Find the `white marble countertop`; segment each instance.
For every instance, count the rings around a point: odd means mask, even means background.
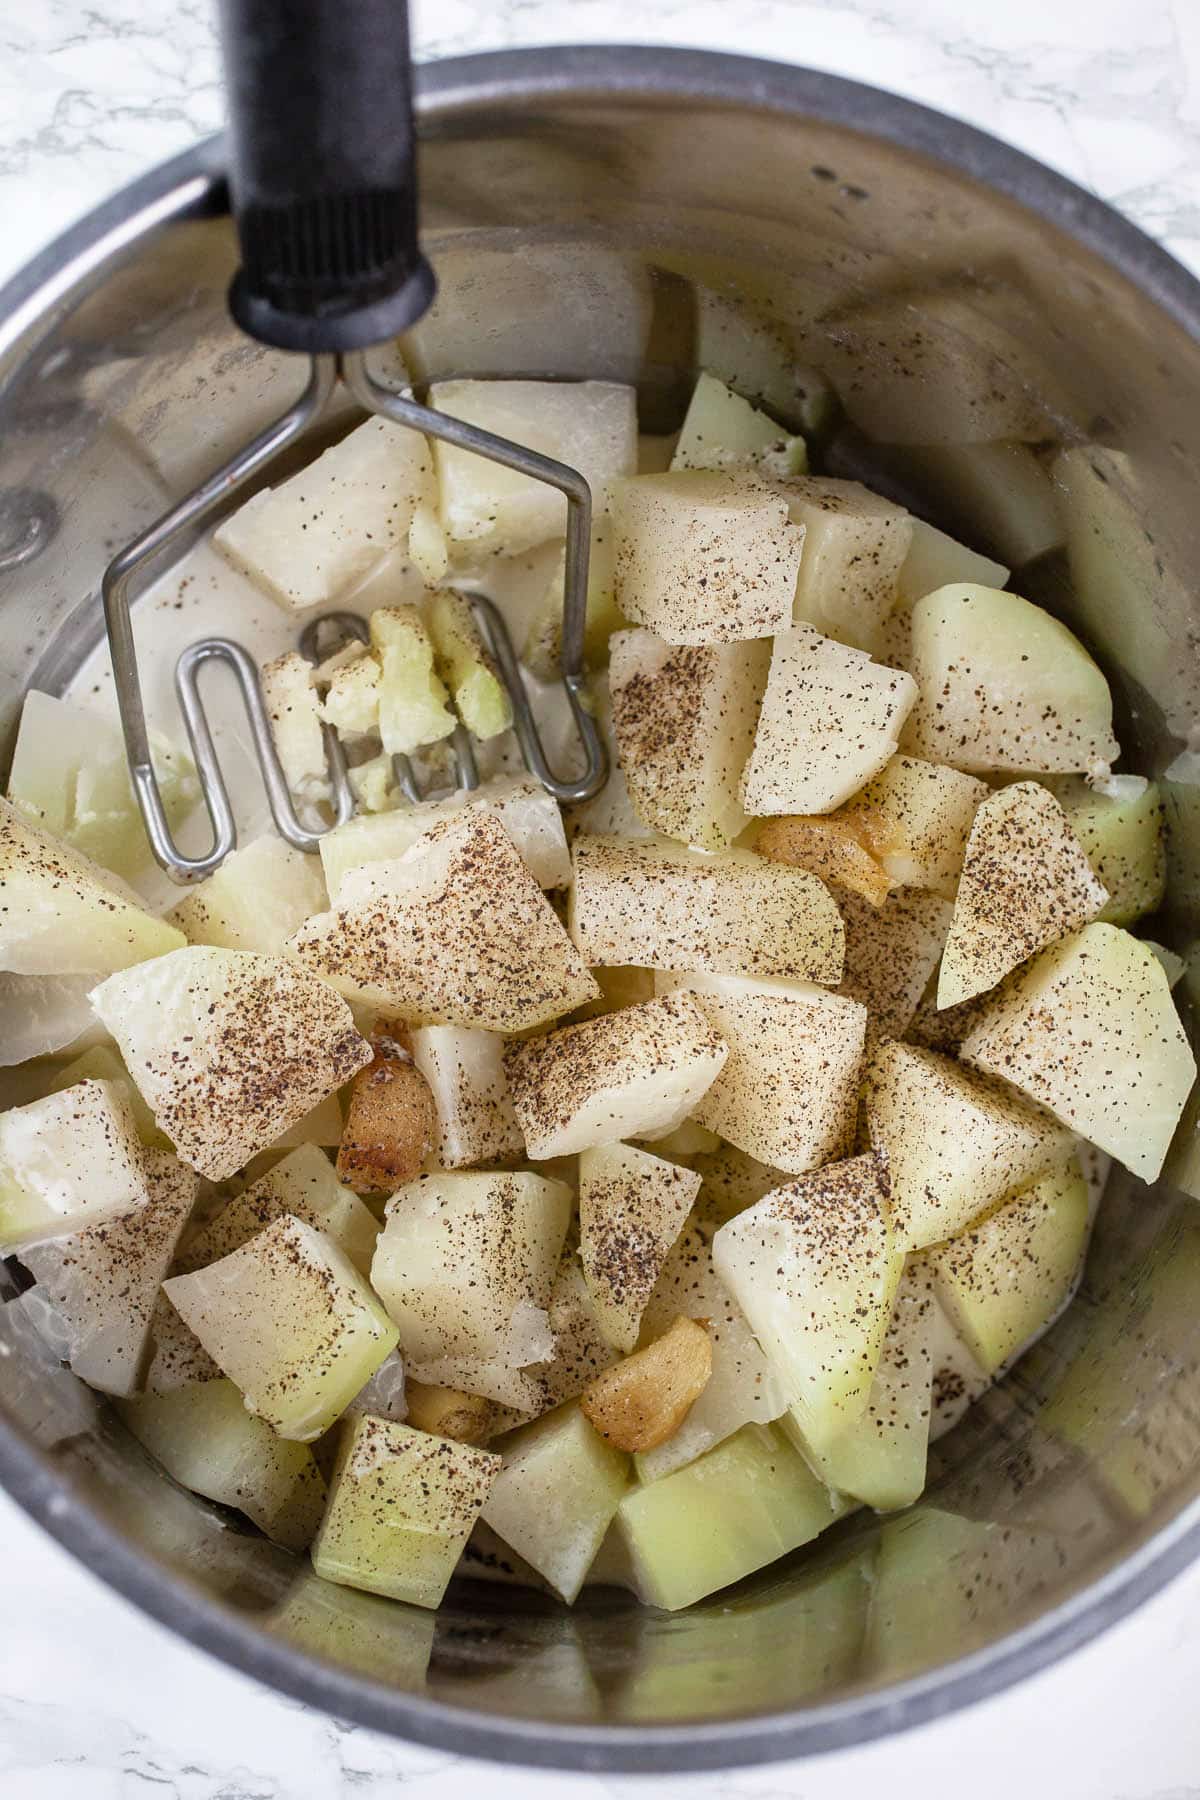
[[[811,63],[903,92],[1000,134],[1112,200],[1200,272],[1200,4],[1189,0],[749,0],[416,0],[414,33],[421,56],[551,41],[655,41],[714,47]],[[118,1600],[0,1497],[6,1608],[0,1643],[0,1790],[7,1800],[119,1800],[152,1793],[166,1800],[338,1800],[418,1787],[424,1800],[462,1800],[482,1780],[479,1767],[344,1726],[263,1689],[206,1658]],[[1200,1568],[1097,1643],[1007,1696],[903,1738],[830,1759],[659,1784],[659,1790],[744,1800],[858,1800],[886,1784],[893,1800],[967,1790],[974,1800],[1010,1800],[1014,1792],[1065,1800],[1200,1800]],[[210,0],[17,0],[0,31],[0,279],[103,194],[220,123]],[[634,1782],[488,1769],[487,1797],[633,1796]]]

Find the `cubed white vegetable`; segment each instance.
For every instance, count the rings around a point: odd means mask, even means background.
[[[659,1138],[688,1117],[723,1067],[728,1051],[690,995],[669,995],[507,1047],[505,1063],[514,1105],[530,1157],[540,1161],[632,1137]]]
[[[451,380],[433,384],[429,403],[440,411],[563,462],[582,473],[596,493],[614,476],[633,474],[637,463],[636,391],[619,383]],[[567,501],[554,487],[439,441],[435,445],[442,527],[453,548],[473,555],[490,552],[512,555],[565,533]]]
[[[406,544],[416,507],[432,497],[433,461],[423,436],[382,418],[371,418],[277,488],[260,490],[217,529],[213,540],[219,550],[284,608],[297,611],[334,604],[359,585],[390,549]]]
[[[434,1152],[435,1165],[448,1170],[502,1160],[520,1153],[524,1143],[512,1103],[503,1066],[503,1038],[495,1033],[454,1026],[432,1026],[415,1029],[410,1035],[413,1060],[430,1086],[438,1116],[439,1136]]]
[[[266,953],[279,952],[287,938],[310,916],[325,909],[328,902],[320,864],[316,858],[296,849],[272,833],[233,851],[214,874],[191,889],[169,916],[192,943]]]
[[[195,945],[109,978],[92,993],[96,1012],[115,1037],[134,1081],[184,1161],[214,1179],[223,1179],[269,1145],[371,1059],[370,1047],[355,1029],[349,1007],[328,985],[287,959]]]
[[[0,1245],[7,1251],[50,1234],[67,1233],[147,1207],[150,1197],[142,1151],[128,1099],[119,1085],[103,1080],[85,1080],[56,1094],[0,1114]]]
[[[754,744],[743,778],[742,803],[748,814],[818,814],[832,811],[876,775],[896,752],[900,732],[917,697],[917,685],[909,675],[873,662],[865,653],[822,636],[805,624],[777,635]]]

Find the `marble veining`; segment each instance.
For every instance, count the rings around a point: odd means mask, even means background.
[[[413,33],[421,56],[557,41],[675,42],[807,62],[908,94],[1004,136],[1114,202],[1200,273],[1200,5],[1191,0],[832,0],[536,0],[415,0]],[[0,1496],[5,1605],[0,1640],[0,1793],[13,1800],[302,1800],[383,1799],[406,1789],[426,1800],[464,1800],[482,1787],[489,1800],[631,1800],[645,1785],[625,1780],[488,1769],[352,1728],[259,1687],[201,1654],[117,1599]],[[1004,1697],[898,1740],[815,1762],[656,1783],[663,1800],[850,1800],[886,1789],[897,1800],[969,1790],[973,1800],[1010,1800],[1014,1791],[1063,1800],[1200,1800],[1199,1640],[1200,1569],[1195,1569],[1094,1646]],[[0,279],[105,193],[218,126],[221,112],[211,0],[14,0],[0,24]]]

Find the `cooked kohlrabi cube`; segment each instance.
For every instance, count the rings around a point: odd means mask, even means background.
[[[761,1161],[794,1175],[849,1154],[853,1147],[868,1017],[861,1003],[809,984],[699,974],[657,977],[659,992],[690,992],[718,1036],[728,1045],[729,1055],[714,1083],[695,1105],[694,1117],[722,1138]]]
[[[992,989],[1020,964],[1097,917],[1108,898],[1060,804],[1046,788],[1030,780],[1011,785],[986,798],[977,811],[968,840],[953,915],[940,966],[937,995],[939,1009],[950,1006]]]
[[[398,1329],[402,1353],[414,1364],[450,1357],[467,1361],[508,1361],[514,1368],[539,1359],[520,1351],[513,1319],[519,1307],[546,1309],[572,1211],[572,1191],[561,1182],[527,1172],[467,1173],[424,1174],[389,1200],[371,1272],[373,1284]]]
[[[229,1201],[185,1244],[179,1267],[190,1273],[236,1251],[274,1220],[290,1214],[314,1226],[337,1245],[361,1273],[368,1275],[380,1226],[360,1198],[338,1181],[333,1164],[319,1147],[307,1143],[292,1150],[239,1195]]]
[[[275,954],[308,917],[325,909],[328,901],[318,859],[292,847],[272,833],[233,851],[216,873],[194,887],[168,916],[193,943]]]
[[[713,375],[702,371],[697,380],[670,464],[672,470],[758,467],[775,476],[803,475],[807,468],[807,452],[803,438],[791,436],[778,424]]]
[[[314,680],[324,691],[320,704],[320,719],[333,727],[342,738],[349,739],[379,733],[382,671],[379,659],[355,639],[343,648],[350,654],[341,655],[316,670]]]
[[[485,741],[507,730],[512,724],[512,706],[501,676],[474,620],[468,598],[446,588],[436,593],[428,608],[429,627],[435,649],[435,662],[460,720],[475,737]]]
[[[841,808],[837,816],[851,822],[895,885],[924,888],[953,901],[967,843],[976,811],[990,791],[982,780],[953,768],[898,754]]]
[[[715,645],[672,645],[641,628],[613,635],[609,676],[613,729],[619,762],[633,807],[643,825],[682,842],[713,851],[727,848],[749,823],[739,797],[741,774],[751,750],[770,659],[770,646],[765,640]]]
[[[786,498],[752,475],[704,470],[641,476],[614,484],[612,507],[614,524],[616,600],[623,615],[672,644],[716,644],[770,637],[790,627],[804,535],[790,520]]]
[[[438,1117],[438,1140],[434,1149],[434,1161],[439,1168],[450,1170],[507,1159],[520,1153],[524,1142],[512,1103],[502,1062],[504,1039],[496,1033],[454,1026],[428,1026],[410,1033],[412,1059],[430,1087]]]
[[[357,427],[318,459],[276,488],[259,491],[218,528],[213,538],[216,547],[285,609],[297,611],[334,604],[364,580],[390,549],[406,545],[416,507],[432,498],[433,470],[427,442],[420,434],[377,417]]]
[[[625,1496],[617,1511],[617,1526],[630,1558],[636,1590],[644,1602],[673,1612],[721,1589],[817,1537],[846,1510],[814,1476],[798,1453],[774,1427],[749,1425],[692,1463]]]
[[[1195,1060],[1178,1019],[1165,972],[1153,951],[1118,927],[1094,922],[1038,958],[992,1000],[962,1046],[962,1060],[1013,1085],[1147,1182],[1157,1177],[1196,1074]]]
[[[53,1234],[62,1235],[145,1208],[151,1202],[142,1150],[127,1097],[119,1085],[103,1080],[85,1080],[65,1090],[0,1114],[0,1244],[6,1252]]]
[[[629,966],[836,983],[844,970],[844,929],[837,905],[819,877],[737,848],[712,856],[671,843],[580,836],[573,843],[574,882],[570,896],[569,927],[588,966]]]
[[[498,1455],[365,1413],[354,1419],[344,1433],[332,1477],[329,1504],[312,1552],[314,1569],[326,1580],[432,1608],[440,1603],[456,1564],[502,1465]]]
[[[170,1268],[175,1248],[197,1197],[198,1178],[167,1151],[147,1151],[144,1155],[148,1199],[133,1210],[21,1248],[21,1259],[65,1323],[67,1338],[65,1358],[78,1376],[103,1392],[124,1396],[135,1392],[150,1343],[151,1325],[162,1283]]]
[[[26,975],[106,974],[178,948],[184,942],[182,932],[145,912],[138,895],[85,856],[32,823],[7,800],[0,800],[0,968]]]
[[[892,1309],[903,1260],[888,1224],[886,1174],[875,1156],[867,1155],[829,1165],[777,1189],[721,1227],[713,1241],[714,1266],[743,1310],[778,1375],[804,1440],[818,1449],[865,1412]]]
[[[414,606],[379,608],[370,615],[371,640],[381,668],[378,729],[386,754],[409,754],[426,745],[437,743],[452,733],[456,723],[445,687],[434,669],[434,646],[422,617]]]
[[[1137,775],[1113,775],[1094,788],[1081,781],[1068,781],[1055,791],[1073,831],[1109,897],[1098,917],[1104,922],[1127,926],[1159,907],[1164,895],[1167,875],[1163,801],[1157,784]]]
[[[1104,772],[1120,752],[1112,730],[1112,701],[1106,678],[1071,632],[1051,615],[1015,594],[970,584],[954,584],[924,597],[913,608],[912,670],[921,692],[904,734],[905,751],[973,773]]]
[[[865,1004],[870,1015],[869,1036],[902,1037],[913,1020],[927,984],[938,963],[952,917],[952,904],[938,894],[907,887],[894,890],[879,907],[841,889],[837,895],[846,930],[845,965],[840,992]]]
[[[1072,1294],[1080,1272],[1089,1229],[1089,1189],[1074,1158],[1064,1167],[1042,1177],[1036,1184],[992,1210],[962,1234],[926,1253],[936,1289],[954,1326],[982,1368],[990,1375],[1011,1359],[1055,1319]]]
[[[311,665],[296,651],[289,651],[264,664],[259,672],[263,702],[270,722],[273,740],[286,783],[294,795],[304,801],[321,801],[329,795],[330,781],[317,692],[313,683]]]
[[[491,812],[499,819],[539,885],[546,890],[570,885],[571,867],[559,805],[540,784],[529,779],[499,778],[464,796],[413,805],[407,803],[373,817],[356,817],[321,836],[320,853],[331,900],[337,904],[345,875],[370,862],[390,861],[403,855],[435,825],[469,810]]]
[[[917,698],[917,686],[910,675],[875,663],[863,652],[823,636],[805,623],[777,634],[753,749],[743,777],[741,800],[748,815],[819,814],[833,811],[882,769],[896,752],[900,732]]]
[[[978,553],[921,519],[913,518],[911,522],[911,543],[897,578],[897,607],[909,608],[924,595],[951,584],[974,583],[1001,590],[1005,586],[1010,572],[1004,565]]]
[[[289,942],[289,954],[350,998],[412,1024],[454,1024],[512,1033],[549,1021],[597,995],[599,989],[497,815],[476,809],[465,809],[442,819],[401,857],[366,864],[342,877],[334,910],[311,919]]]
[[[319,1526],[326,1497],[325,1483],[311,1451],[305,1445],[280,1438],[263,1420],[248,1412],[235,1385],[225,1378],[186,1385],[168,1394],[150,1393],[125,1403],[120,1412],[129,1429],[174,1480],[196,1493],[244,1512],[272,1540],[297,1553],[308,1547]]]
[[[19,974],[0,970],[0,1014],[5,1020],[5,1031],[0,1046],[0,1067],[9,1068],[27,1061],[67,1050],[92,1036],[98,1029],[89,996],[95,981],[94,974],[60,976]]]
[[[603,1334],[615,1348],[627,1354],[637,1347],[640,1321],[673,1242],[679,1237],[700,1187],[701,1177],[687,1168],[626,1144],[612,1143],[582,1151],[579,1162],[580,1259]]]
[[[47,1085],[47,1092],[58,1093],[84,1080],[102,1080],[115,1084],[129,1104],[138,1135],[144,1145],[158,1149],[171,1150],[172,1144],[156,1126],[152,1112],[131,1078],[115,1046],[106,1042],[94,1045],[69,1063],[55,1069]]]
[[[827,1487],[885,1512],[910,1505],[924,1491],[932,1407],[934,1308],[923,1270],[906,1268],[900,1282],[865,1413],[816,1450],[802,1440],[792,1415],[784,1416],[783,1429],[794,1435],[798,1447]]]
[[[372,1059],[370,1047],[355,1029],[348,1005],[326,984],[285,958],[194,945],[109,978],[92,994],[96,1012],[116,1038],[129,1071],[165,1133],[186,1162],[216,1181],[234,1173]]]
[[[635,389],[618,383],[454,380],[436,383],[430,390],[430,404],[443,412],[566,463],[582,473],[596,493],[613,477],[634,473],[638,451]],[[548,484],[439,441],[435,443],[441,525],[453,550],[461,556],[497,553],[510,556],[563,534],[566,526],[566,500]]]
[[[723,1067],[728,1051],[690,995],[669,995],[507,1047],[504,1064],[529,1157],[541,1161],[631,1137],[652,1139],[664,1135],[688,1117]]]
[[[630,1485],[630,1458],[609,1446],[583,1415],[577,1404],[568,1403],[505,1439],[500,1446],[504,1465],[491,1487],[481,1515],[486,1523],[539,1573],[568,1605],[575,1600],[620,1502]]]
[[[896,1242],[906,1251],[949,1239],[996,1203],[1068,1159],[1073,1141],[1072,1133],[1041,1108],[1032,1106],[1012,1089],[929,1050],[893,1041],[879,1045],[866,1076],[866,1115],[872,1143],[886,1160],[889,1178],[889,1209]]]
[[[123,735],[117,722],[32,688],[26,693],[8,783],[8,798],[23,814],[57,838],[65,840],[107,870],[129,878],[144,870],[152,855],[130,781]],[[151,757],[169,824],[176,827],[199,799],[199,788],[189,756],[157,731],[150,732]]]
[[[164,1282],[164,1292],[223,1372],[242,1390],[247,1408],[261,1417],[283,1437],[311,1442],[329,1428],[397,1344],[398,1333],[364,1279],[334,1241],[302,1220],[284,1215],[221,1261]]]
[[[894,605],[899,574],[912,544],[912,521],[905,509],[853,481],[804,478],[788,482],[780,491],[785,494],[792,523],[805,529],[804,545],[795,595],[794,622],[809,624],[826,635],[873,653],[879,645],[881,627]]]

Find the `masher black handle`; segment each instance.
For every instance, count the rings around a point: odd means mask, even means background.
[[[237,323],[253,338],[277,348],[314,353],[352,351],[385,341],[414,324],[432,301],[435,283],[418,243],[411,68],[406,0],[220,0],[222,42],[229,111],[230,188],[243,262],[230,290],[230,308]]]

